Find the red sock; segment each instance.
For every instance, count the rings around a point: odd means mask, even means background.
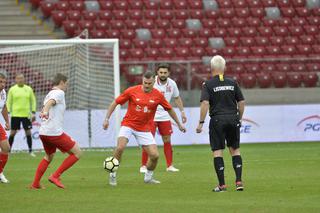
[[[7,162],[8,158],[8,154],[6,153],[0,153],[0,173],[2,173]]]
[[[172,147],[170,142],[164,142],[164,154],[166,159],[167,167],[171,166],[172,164],[173,158],[173,154]]]
[[[148,155],[146,151],[143,149],[142,150],[142,161],[141,162],[142,166],[146,166],[147,164],[148,159]]]
[[[62,173],[68,169],[79,160],[74,154],[72,154],[68,156],[63,162],[58,169],[54,172],[53,177],[58,178],[60,177]]]
[[[32,185],[35,186],[39,186],[40,184],[40,182],[41,178],[47,169],[50,163],[50,162],[45,159],[42,159],[42,160],[39,164],[35,174],[34,180]]]

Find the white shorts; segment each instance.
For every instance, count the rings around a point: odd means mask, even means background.
[[[149,145],[156,144],[156,142],[151,132],[143,132],[134,130],[129,127],[125,126],[121,126],[118,137],[124,137],[128,139],[128,141],[133,134],[136,140],[139,145],[144,146]]]

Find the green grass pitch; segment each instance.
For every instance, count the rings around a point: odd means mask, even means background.
[[[178,173],[165,173],[165,160],[160,147],[160,160],[154,176],[163,183],[156,185],[147,185],[143,183],[143,176],[138,172],[140,164],[140,150],[136,148],[129,148],[125,151],[118,174],[118,187],[112,188],[107,183],[107,172],[102,169],[102,163],[105,157],[111,155],[111,152],[84,152],[83,158],[72,168],[62,176],[62,180],[68,189],[62,190],[47,182],[48,177],[66,156],[58,153],[52,164],[43,177],[42,184],[47,188],[44,190],[32,191],[26,188],[31,182],[37,165],[44,154],[39,152],[36,158],[31,158],[26,153],[12,154],[6,168],[5,173],[11,184],[0,184],[0,213],[29,213],[41,212],[60,213],[71,212],[106,213],[113,212],[117,213],[152,212],[168,212],[172,213],[181,212],[288,212],[320,212],[320,143],[272,143],[270,144],[243,144],[241,148],[244,164],[243,178],[245,186],[245,191],[237,193],[234,189],[234,174],[229,153],[225,152],[225,172],[228,191],[224,193],[214,193],[210,191],[217,184],[216,176],[213,170],[211,153],[208,146],[180,146],[174,148],[175,165],[182,171]]]

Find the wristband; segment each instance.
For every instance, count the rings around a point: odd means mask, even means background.
[[[199,124],[204,124],[206,122],[204,121],[199,121]]]

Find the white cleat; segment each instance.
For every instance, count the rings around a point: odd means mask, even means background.
[[[32,157],[36,157],[35,153],[34,152],[30,152],[29,155]]]
[[[146,173],[147,171],[147,167],[144,165],[140,167],[140,173]]]
[[[148,180],[144,180],[145,183],[148,184],[160,184],[161,182],[152,178]]]
[[[117,186],[117,182],[116,175],[115,173],[110,173],[109,176],[109,185],[113,186]]]
[[[9,180],[7,180],[3,173],[0,173],[0,181],[1,183],[5,183],[5,184],[9,183]]]
[[[179,169],[176,168],[172,165],[167,168],[166,169],[167,172],[179,172]]]

